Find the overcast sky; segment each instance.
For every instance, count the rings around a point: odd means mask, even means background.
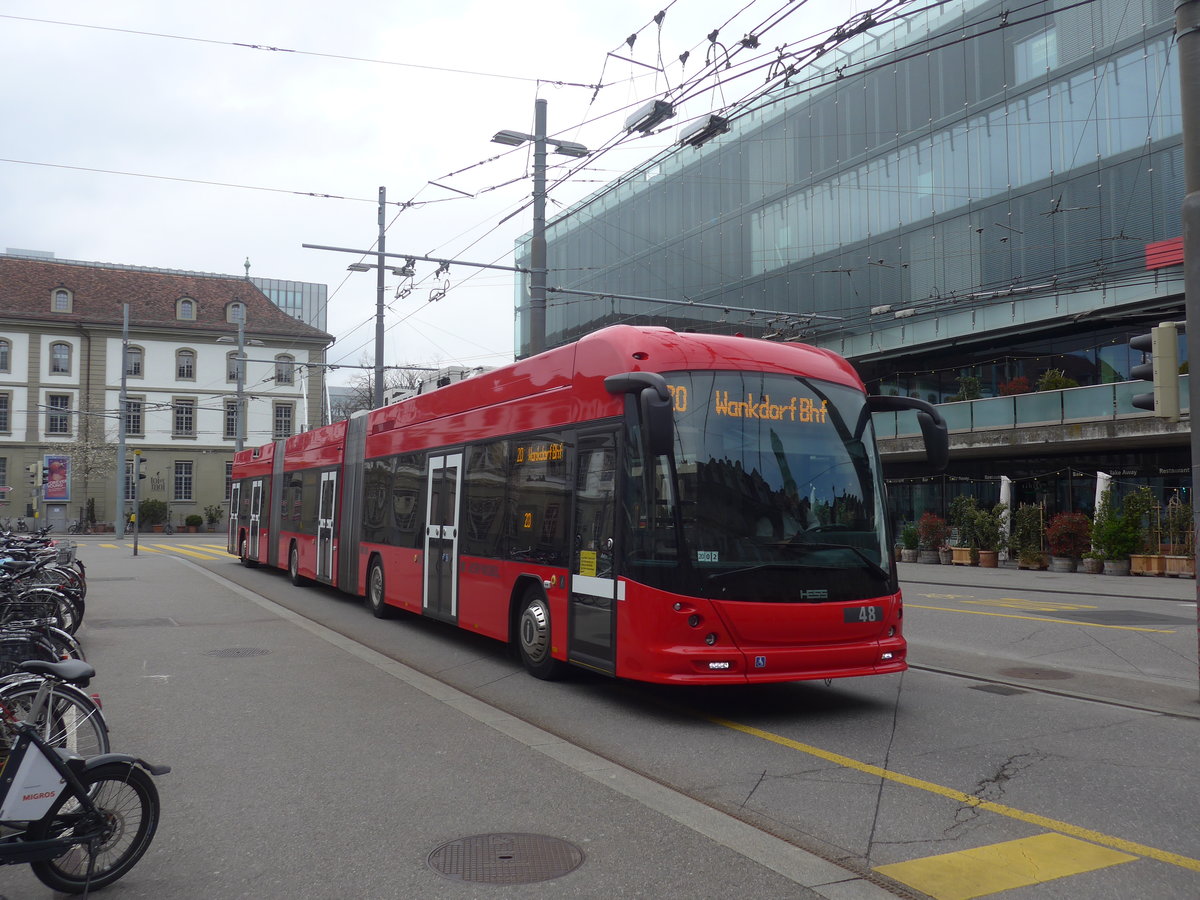
[[[720,40],[730,47],[778,11],[799,6],[786,0],[607,0],[600,2],[349,0],[212,0],[202,5],[126,0],[108,2],[0,0],[0,122],[0,247],[53,252],[59,258],[242,275],[247,257],[254,276],[324,283],[330,287],[328,329],[336,338],[329,360],[354,365],[373,358],[376,299],[375,272],[347,273],[354,255],[302,248],[305,243],[371,250],[378,234],[378,188],[385,185],[388,201],[420,204],[388,207],[387,251],[511,265],[513,241],[532,226],[530,209],[500,222],[530,200],[529,155],[489,141],[502,128],[532,133],[535,99],[547,98],[550,134],[596,148],[618,135],[628,111],[702,68],[709,32],[720,27]],[[419,264],[412,294],[397,299],[398,278],[388,276],[387,364],[499,365],[513,355],[513,275],[455,266],[435,282],[435,264]],[[555,188],[547,211],[579,199],[673,141],[678,125],[658,135],[632,140]],[[850,5],[814,0],[764,37],[764,50],[819,32],[850,17]],[[665,75],[637,63],[657,65],[660,45]],[[330,381],[344,384],[350,373],[341,369]],[[437,288],[449,288],[436,303],[428,298]],[[665,7],[661,28],[651,21]]]

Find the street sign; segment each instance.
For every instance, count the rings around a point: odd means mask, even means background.
[[[6,493],[12,490],[11,486],[7,485],[0,485],[0,493]]]

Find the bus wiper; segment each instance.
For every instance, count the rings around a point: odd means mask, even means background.
[[[772,569],[778,569],[790,571],[794,571],[797,566],[790,564],[768,563],[759,564],[707,574],[706,579],[710,581],[714,581],[734,576],[748,574],[754,572]]]
[[[797,548],[819,550],[828,550],[833,549],[850,551],[860,559],[868,571],[884,582],[890,581],[890,574],[883,568],[869,557],[859,548],[849,545],[835,543],[798,541],[794,537],[789,543],[790,548]]]

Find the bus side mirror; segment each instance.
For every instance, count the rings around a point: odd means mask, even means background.
[[[647,387],[640,392],[639,405],[647,453],[651,457],[670,454],[673,448],[673,404],[670,397],[663,399],[654,387]]]
[[[652,457],[671,453],[673,446],[673,403],[664,378],[661,374],[650,372],[628,372],[609,376],[604,379],[605,389],[612,394],[628,394],[637,393],[638,408],[646,454]]]
[[[944,472],[949,463],[949,441],[947,424],[936,408],[931,404],[918,398],[895,396],[873,395],[867,398],[868,408],[872,413],[881,412],[915,410],[925,445],[927,458],[931,472],[935,474]]]

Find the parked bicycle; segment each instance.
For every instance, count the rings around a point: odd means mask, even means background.
[[[55,745],[43,738],[35,724],[21,717],[0,697],[0,724],[13,736],[7,754],[4,779],[0,783],[0,825],[5,831],[0,840],[0,864],[30,863],[34,875],[51,889],[73,894],[110,885],[131,870],[148,849],[157,829],[160,813],[160,798],[151,776],[166,775],[169,769],[126,754],[106,754],[86,758],[73,753],[61,754]],[[29,662],[22,665],[25,672],[74,685],[85,685],[95,673],[88,663],[70,661],[59,663]]]

